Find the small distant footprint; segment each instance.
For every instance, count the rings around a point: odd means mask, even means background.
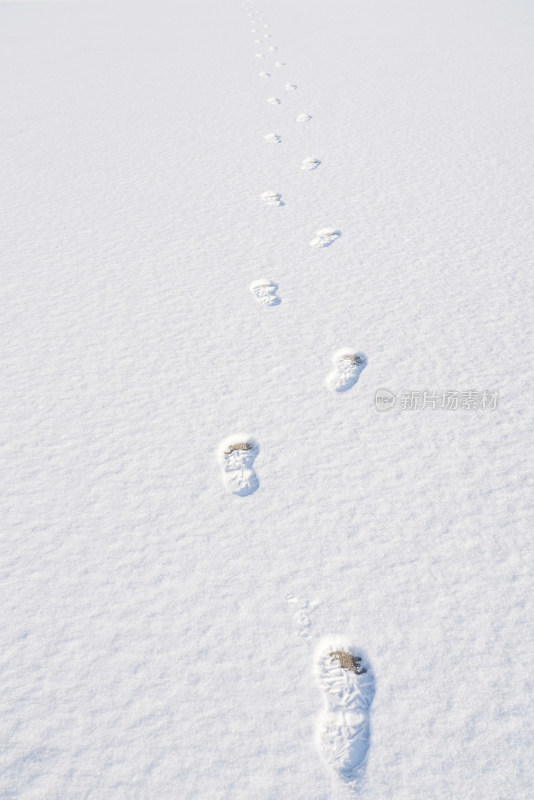
[[[312,116],[306,113],[302,113],[297,116],[296,121],[300,123],[304,123],[307,122],[312,119]]]
[[[275,62],[274,66],[276,67],[274,68],[281,68],[285,66],[285,62]]]
[[[283,206],[284,204],[281,198],[281,194],[270,190],[265,192],[261,196],[265,203],[270,206]]]
[[[223,483],[230,492],[240,496],[246,496],[255,492],[259,485],[259,480],[253,468],[254,461],[259,451],[259,447],[256,441],[248,436],[237,435],[223,440],[219,448],[219,458],[223,471]]]
[[[309,171],[315,170],[321,163],[320,160],[312,156],[310,156],[303,160],[301,167],[302,170]]]
[[[329,388],[334,391],[341,392],[346,391],[354,386],[358,380],[361,373],[367,364],[367,358],[363,353],[359,352],[354,353],[347,350],[338,350],[333,356],[334,369],[327,377],[326,381]]]
[[[272,133],[265,135],[264,138],[268,143],[281,143],[282,140],[280,135]]]
[[[299,629],[297,635],[302,639],[310,639],[312,635],[311,630],[311,620],[309,615],[315,608],[321,604],[321,600],[301,601],[293,594],[291,593],[286,596],[286,601],[291,604],[295,604],[298,608],[298,609],[295,615],[295,620]]]
[[[272,38],[272,35],[269,33],[265,33],[264,36],[265,39],[270,38]],[[264,27],[266,27],[265,25]]]
[[[249,288],[252,293],[259,304],[262,305],[274,306],[281,303],[281,299],[276,294],[279,285],[268,279],[262,278],[251,283]]]
[[[310,242],[310,246],[320,248],[328,247],[341,236],[341,231],[331,228],[323,228],[318,231],[315,238]]]
[[[273,45],[268,47],[268,51],[272,53],[278,51],[278,47]]]
[[[316,670],[317,680],[325,695],[325,707],[319,718],[317,728],[317,743],[320,753],[327,764],[343,782],[355,784],[363,777],[364,763],[368,751],[370,739],[370,709],[375,691],[375,681],[370,667],[344,637],[322,640],[316,653]]]
[[[259,75],[262,78],[271,78],[271,74],[266,72],[260,72]]]
[[[272,96],[267,99],[267,101],[268,103],[273,104],[280,104],[281,102],[282,101],[278,98],[274,96]]]
[[[261,53],[257,53],[256,52],[255,57],[261,59],[265,58],[265,55]]]
[[[297,89],[297,85],[286,83],[284,87],[285,90],[289,92],[290,91],[294,91]]]

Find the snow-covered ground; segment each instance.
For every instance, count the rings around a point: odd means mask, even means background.
[[[0,2],[2,248],[1,479],[2,541],[1,797],[6,799],[323,800],[346,795],[371,800],[519,800],[531,798],[534,785],[532,631],[532,335],[534,6],[520,0],[332,0],[328,2],[119,0],[111,2]],[[331,690],[340,684],[363,723],[358,783],[345,783],[321,728],[329,713],[340,743],[345,735]],[[328,665],[323,643],[341,636],[356,656]],[[392,410],[376,410],[378,388],[396,395]],[[432,392],[424,409],[404,408]],[[473,399],[486,408],[461,409]]]

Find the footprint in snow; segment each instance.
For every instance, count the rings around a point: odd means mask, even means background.
[[[304,123],[307,122],[312,119],[311,115],[309,115],[305,113],[302,113],[297,116],[296,121],[300,123]]]
[[[265,55],[260,53],[256,53],[255,56],[257,58],[261,59],[265,58]]]
[[[281,300],[276,293],[279,285],[268,279],[262,278],[251,283],[249,287],[257,302],[261,305],[275,306],[281,304]]]
[[[331,228],[324,228],[317,231],[316,236],[310,243],[310,246],[320,248],[324,248],[329,246],[341,236],[341,231]]]
[[[335,367],[327,377],[326,382],[328,387],[333,391],[342,392],[346,391],[354,386],[358,380],[361,373],[367,364],[367,358],[363,353],[359,352],[355,353],[344,349],[335,352],[332,359]]]
[[[282,101],[278,98],[274,96],[272,96],[267,99],[267,101],[268,103],[273,104],[280,104],[281,102]]]
[[[265,192],[261,196],[265,203],[270,206],[283,206],[284,204],[281,198],[281,194],[270,190]]]
[[[312,622],[310,618],[310,613],[322,602],[316,599],[309,601],[301,601],[293,594],[291,593],[286,596],[286,600],[288,603],[297,605],[298,609],[295,615],[295,619],[298,629],[297,635],[302,639],[306,640],[310,639],[312,635],[311,628]]]
[[[285,90],[289,92],[291,91],[295,91],[297,89],[297,85],[286,83],[284,87]]]
[[[281,68],[285,66],[285,62],[275,62],[275,68]]]
[[[264,78],[271,78],[271,74],[266,72],[260,72],[259,75],[259,77]]]
[[[278,49],[278,47],[276,46],[269,46],[268,49],[269,52],[273,53],[277,51]]]
[[[321,163],[316,157],[310,156],[303,160],[301,167],[302,170],[309,171],[315,170]]]
[[[270,134],[265,135],[264,138],[268,143],[281,143],[282,140],[280,135],[278,135],[274,133],[270,133]]]
[[[316,674],[319,685],[324,693],[325,707],[318,720],[316,735],[318,748],[324,760],[342,781],[356,786],[363,776],[364,764],[370,741],[370,709],[375,691],[375,681],[370,667],[344,637],[321,640],[316,655]]]
[[[259,451],[259,447],[256,441],[248,436],[237,435],[223,440],[219,448],[219,458],[222,468],[223,483],[230,492],[239,496],[247,496],[255,492],[259,485],[259,481],[253,467],[254,461]]]

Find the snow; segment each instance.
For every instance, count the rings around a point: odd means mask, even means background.
[[[3,224],[2,271],[2,674],[0,712],[3,723],[0,794],[4,798],[224,798],[316,800],[346,796],[385,800],[518,800],[532,796],[532,689],[531,404],[533,7],[523,2],[332,1],[326,4],[264,0],[251,19],[242,3],[107,2],[0,2]],[[316,745],[325,698],[315,678],[315,649],[322,638],[346,641],[364,657],[375,680],[363,781],[353,789],[326,766]],[[476,410],[402,409],[401,392],[499,392],[498,407]],[[219,446],[254,441],[256,488],[245,496],[228,491]],[[348,391],[330,391],[326,383],[336,351],[365,354],[367,364]],[[279,304],[257,303],[250,286],[264,275],[277,290]],[[398,400],[383,414],[374,407],[377,389],[388,389]],[[327,248],[309,245],[324,229],[342,233]],[[271,36],[261,48],[253,42],[265,24]],[[263,140],[269,130],[282,138],[275,148]],[[311,157],[320,167],[300,169]]]

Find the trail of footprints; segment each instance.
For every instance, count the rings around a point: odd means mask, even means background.
[[[344,782],[356,788],[362,779],[370,740],[370,710],[375,690],[375,681],[369,664],[344,636],[320,641],[315,658],[316,677],[324,698],[324,706],[319,718],[316,730],[317,746],[326,765]],[[229,492],[241,497],[253,494],[259,488],[259,479],[254,466],[259,450],[257,441],[246,434],[237,434],[222,441],[218,453],[223,483]],[[351,389],[358,381],[368,361],[364,353],[342,348],[333,354],[331,371],[326,375],[325,384],[332,392],[343,393]],[[300,602],[294,594],[287,594],[287,603],[296,605],[295,621],[299,638],[305,640],[311,639],[311,613],[321,602],[316,600]],[[256,303],[263,307],[273,307],[281,304],[277,283],[268,278],[260,278],[250,283],[249,288]],[[333,227],[325,227],[318,230],[309,245],[318,249],[328,248],[341,237],[341,231]],[[252,3],[247,1],[244,5],[248,9],[253,27],[251,33],[261,34],[261,25],[265,29],[269,27],[258,12],[252,13]],[[285,206],[281,193],[270,189],[261,194],[264,204],[273,207]],[[300,169],[309,172],[316,170],[322,162],[314,155],[304,157]],[[282,144],[282,137],[274,132],[263,137],[268,144]],[[312,118],[310,114],[302,112],[294,120],[300,124],[308,123]],[[267,45],[272,36],[266,31],[261,39],[255,39],[253,43]],[[266,99],[273,107],[283,102],[275,94]],[[287,81],[282,88],[287,92],[295,92],[298,86]],[[271,72],[263,71],[258,74],[262,79],[272,79]],[[266,51],[272,55],[279,48],[269,43]],[[278,69],[285,67],[285,62],[276,61],[273,66]],[[256,53],[258,59],[268,58],[264,52]]]
[[[344,349],[333,354],[333,367],[325,379],[326,386],[336,393],[346,392],[356,384],[367,363],[367,357],[362,353]],[[269,279],[262,278],[251,283],[250,289],[257,303],[263,306],[275,306],[280,304],[281,300],[277,293],[278,285]],[[333,227],[325,227],[318,230],[309,243],[311,247],[319,249],[328,248],[342,236],[341,231]],[[260,195],[265,205],[272,207],[283,207],[285,203],[280,192],[269,188]],[[311,155],[304,158],[300,167],[301,171],[312,172],[321,165],[321,160]],[[249,490],[235,492],[232,487],[234,483],[226,477],[225,482],[229,489],[240,495],[250,494],[260,485],[256,477],[249,485]],[[268,144],[282,144],[281,134],[269,133],[263,137]],[[307,123],[312,119],[312,115],[302,112],[295,119],[300,124]],[[275,94],[267,98],[267,102],[272,105],[281,105],[281,100]],[[294,92],[298,88],[296,84],[286,82],[282,89],[288,92]],[[270,54],[278,51],[276,45],[269,45],[267,49]],[[272,78],[271,73],[264,71],[259,73],[261,78]],[[286,66],[284,62],[277,61],[274,65],[277,69]],[[253,25],[260,25],[263,18],[259,14],[258,21],[253,20]],[[260,34],[260,27],[252,27],[251,33]],[[263,35],[264,41],[273,37],[267,31]],[[266,58],[265,52],[254,54],[259,58]],[[255,39],[254,44],[260,44],[262,39]],[[229,471],[226,467],[223,474],[228,475]],[[263,28],[270,27],[264,23]],[[254,16],[249,11],[249,17]],[[229,462],[234,463],[233,457]]]

